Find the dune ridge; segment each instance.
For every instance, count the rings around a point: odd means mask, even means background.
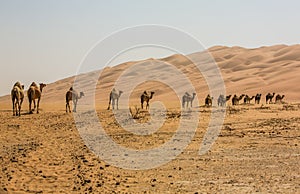
[[[300,44],[288,46],[284,45],[265,46],[259,48],[249,49],[236,46],[232,47],[220,46],[216,46],[212,47],[207,50],[214,59],[219,67],[221,71],[226,87],[227,94],[239,94],[244,93],[252,96],[258,93],[266,94],[270,92],[285,94],[286,98],[285,100],[294,102],[299,101],[300,79],[299,75],[300,71]],[[194,64],[188,58],[193,58],[193,61],[203,62],[203,53],[199,52],[185,56],[178,54],[160,59],[148,59],[142,61],[146,67],[152,60],[158,60],[166,62],[173,65],[187,75],[195,87],[198,95],[198,99],[202,102],[208,92],[207,85],[204,78],[200,76]],[[106,103],[108,94],[112,88],[114,83],[122,73],[125,70],[131,66],[141,61],[127,62],[113,67],[109,67],[92,73],[101,75],[97,85],[96,99],[102,104]],[[44,91],[42,99],[43,103],[50,103],[60,105],[65,103],[65,93],[72,84],[76,76],[73,76],[48,84]],[[157,90],[162,92],[156,93],[155,97],[162,99],[167,98],[172,90],[166,90],[167,86],[159,85],[160,89],[156,83],[152,83],[147,86],[147,90]],[[0,97],[0,102],[4,107],[10,100],[9,95]],[[145,87],[140,87],[131,95],[137,97]],[[185,85],[178,85],[179,89],[185,91]],[[139,76],[139,72],[134,72],[129,76]],[[157,72],[163,72],[163,70],[158,69]],[[209,65],[207,65],[207,71],[209,71]],[[89,76],[89,74],[83,75],[82,76]],[[83,83],[87,85],[91,83]],[[173,81],[176,82],[176,77]]]

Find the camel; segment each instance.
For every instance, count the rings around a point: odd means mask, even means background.
[[[226,105],[227,97],[226,95],[226,100],[223,94],[219,94],[221,95],[218,97],[218,106],[225,106]]]
[[[234,97],[232,99],[232,105],[238,105],[240,100],[246,95],[244,94],[243,94],[239,97],[236,96],[238,95],[234,95]]]
[[[42,92],[44,87],[46,87],[46,84],[40,83],[40,89],[35,82],[32,82],[32,83],[29,88],[27,92],[27,94],[29,102],[29,113],[32,114],[36,107],[37,109],[37,115],[39,112],[39,105],[41,97]],[[34,108],[32,111],[31,107],[32,101],[34,104]],[[37,107],[36,105],[36,101],[35,103],[36,98],[38,100],[37,103]]]
[[[263,94],[256,94],[255,99],[255,104],[260,104],[261,96]]]
[[[13,107],[13,116],[20,116],[21,108],[23,102],[24,96],[24,85],[21,85],[20,82],[16,82],[14,85],[12,90],[11,91],[11,95]]]
[[[267,105],[269,100],[269,104],[272,103],[272,100],[275,95],[275,93],[271,94],[269,92],[266,96],[266,103]]]
[[[149,107],[149,103],[150,99],[152,99],[155,92],[151,91],[153,92],[150,92],[150,97],[149,95],[145,90],[141,96],[141,107],[143,110],[143,103],[146,102],[147,103],[146,107],[146,111]]]
[[[73,103],[73,112],[74,112],[78,111],[76,110],[77,108],[77,104],[78,100],[82,98],[84,95],[84,93],[82,92],[80,92],[79,96],[77,91],[75,91],[72,87],[68,90],[70,91],[67,91],[66,96],[66,112],[68,112],[68,108],[70,113],[71,113],[70,107],[70,103],[69,103],[72,99]]]
[[[227,97],[226,95],[226,103],[229,99],[230,101],[230,99],[232,95],[228,95]]]
[[[192,103],[196,95],[196,93],[193,93],[192,97],[187,91],[183,96],[182,99],[182,106],[184,109],[185,105],[186,102],[186,108],[188,108],[188,105],[190,101],[190,105],[192,108]]]
[[[244,99],[244,104],[250,104],[250,101],[255,98],[255,96],[249,97],[247,94]]]
[[[282,103],[282,99],[286,96],[284,95],[281,96],[279,93],[277,96],[276,94],[275,103],[281,102],[279,103]]]
[[[109,104],[107,110],[111,109],[110,108],[111,103],[112,104],[112,108],[113,110],[115,106],[115,102],[116,100],[117,110],[118,108],[118,102],[120,97],[123,92],[124,91],[117,91],[114,87],[110,93],[109,98]]]
[[[205,106],[211,107],[212,105],[212,103],[213,97],[210,97],[209,93],[205,99]]]

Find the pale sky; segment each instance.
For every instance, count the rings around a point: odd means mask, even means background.
[[[205,48],[217,45],[251,47],[249,48],[279,44],[300,44],[300,29],[299,25],[300,17],[300,1],[294,0],[253,0],[249,1],[233,0],[192,0],[188,1],[176,0],[126,0],[112,0],[108,1],[98,0],[0,0],[0,51],[1,55],[0,59],[1,69],[0,95],[4,95],[9,93],[13,84],[18,80],[25,84],[26,90],[32,81],[50,83],[63,78],[75,75],[80,63],[88,51],[98,42],[114,32],[128,27],[147,24],[167,25],[184,31],[201,41]],[[143,51],[139,53],[129,54],[119,61],[164,57],[168,52],[147,52]]]

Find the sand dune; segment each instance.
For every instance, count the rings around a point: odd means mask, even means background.
[[[286,96],[285,100],[292,102],[299,101],[300,97],[298,92],[300,89],[300,77],[298,76],[300,72],[300,45],[294,45],[290,46],[284,45],[274,45],[276,46],[263,47],[252,49],[248,49],[235,46],[236,47],[216,46],[207,50],[213,57],[220,69],[225,83],[228,94],[241,93],[245,93],[251,96],[257,93],[265,94],[269,92],[273,92],[283,94]],[[146,66],[156,61],[163,61],[176,67],[188,77],[195,87],[197,92],[199,101],[202,103],[208,92],[207,84],[195,66],[188,58],[192,58],[197,63],[206,63],[204,71],[210,71],[210,61],[206,61],[206,56],[202,53],[194,53],[187,56],[177,54],[161,59],[149,59],[142,61],[124,63],[113,67],[108,67],[101,71],[80,75],[80,77],[91,77],[91,74],[96,75],[96,79],[101,74],[99,81],[97,85],[96,98],[98,104],[104,106],[107,102],[107,97],[116,80],[121,76],[124,71],[136,64],[143,63],[143,69],[140,71],[149,71]],[[47,85],[44,91],[42,104],[52,103],[62,107],[65,100],[64,96],[66,91],[73,83],[75,77],[69,77]],[[170,98],[171,90],[166,90],[167,86],[163,84],[158,87],[158,81],[147,85],[142,85],[136,88],[130,96],[138,98],[143,89],[158,91],[155,96],[160,99],[168,98],[168,100],[176,100],[177,98]],[[165,68],[159,69],[151,69],[152,74],[160,74],[160,78],[164,80]],[[144,76],[138,71],[133,71],[126,75],[129,79]],[[9,96],[0,97],[0,105],[5,107],[10,100]],[[177,89],[182,92],[186,91],[185,85],[181,85],[177,77],[174,77],[174,83],[178,81]],[[89,86],[94,80],[81,81],[82,86]],[[127,83],[123,83],[122,90],[126,91]],[[137,104],[139,99],[136,99]]]

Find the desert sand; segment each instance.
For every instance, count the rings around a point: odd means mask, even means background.
[[[261,104],[255,105],[254,100],[248,105],[231,106],[231,101],[227,102],[226,117],[220,134],[210,150],[202,156],[197,153],[208,125],[212,111],[216,108],[216,100],[218,96],[214,96],[213,108],[204,107],[204,99],[209,91],[204,78],[197,73],[194,65],[184,56],[176,55],[161,59],[149,59],[141,62],[146,64],[156,60],[170,63],[188,75],[196,90],[200,106],[192,107],[190,111],[199,113],[199,123],[192,141],[177,158],[157,168],[146,170],[130,170],[111,165],[95,155],[84,143],[76,127],[73,115],[65,113],[65,93],[72,85],[74,77],[67,78],[49,84],[44,88],[40,105],[40,114],[28,114],[28,101],[26,96],[23,105],[21,117],[12,117],[10,96],[0,97],[0,164],[0,193],[255,193],[300,193],[300,151],[299,147],[300,139],[300,84],[300,45],[278,45],[251,49],[236,47],[217,46],[208,49],[220,68],[225,84],[227,94],[247,94],[251,96],[262,93]],[[182,115],[180,111],[180,101],[172,89],[165,84],[155,81],[151,81],[138,85],[130,95],[130,106],[139,106],[139,96],[145,89],[156,92],[150,103],[159,101],[164,103],[167,110],[165,124],[156,132],[146,136],[132,134],[121,127],[114,117],[114,111],[106,110],[108,103],[108,95],[118,77],[127,69],[138,62],[129,62],[113,67],[108,67],[103,70],[91,73],[97,75],[101,73],[101,78],[97,83],[97,89],[95,94],[96,110],[101,123],[107,134],[120,145],[133,149],[149,149],[158,147],[168,141],[175,132]],[[286,95],[282,104],[265,104],[265,96],[268,92]],[[148,111],[142,110],[137,121],[143,123],[149,119]],[[194,53],[189,56],[201,61],[201,53]],[[117,114],[129,109],[121,104]],[[185,85],[178,84],[178,90],[185,92]],[[90,91],[84,91],[86,95],[81,101],[89,97]],[[121,90],[127,91],[126,83]],[[139,70],[132,76],[139,76]]]

